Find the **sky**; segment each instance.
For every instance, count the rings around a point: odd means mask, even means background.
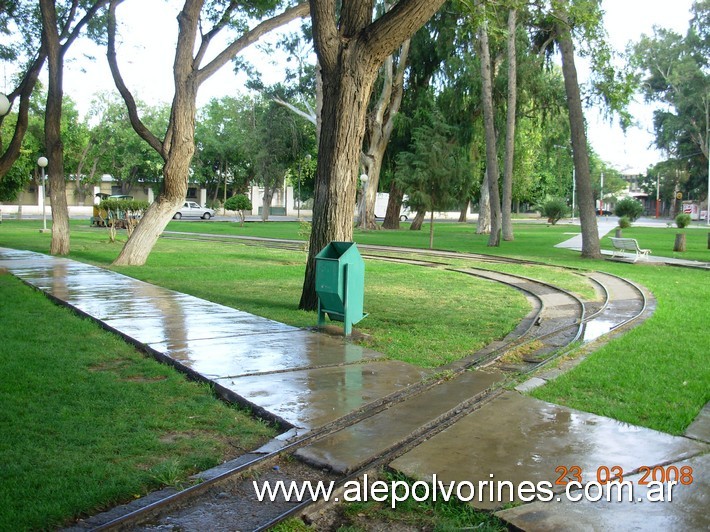
[[[127,85],[138,99],[150,104],[169,103],[173,96],[172,65],[177,34],[177,15],[180,3],[173,0],[128,0],[119,6],[117,13],[123,40],[118,49],[119,62]],[[639,125],[624,133],[618,125],[606,123],[597,109],[584,110],[590,127],[588,133],[591,145],[601,158],[619,170],[642,174],[647,167],[665,158],[653,148],[652,109],[638,97],[629,109]],[[692,0],[603,0],[605,23],[611,44],[617,51],[623,51],[629,42],[638,40],[642,34],[651,34],[654,25],[666,27],[684,35],[688,25]],[[85,40],[79,41],[67,58],[65,76],[65,93],[71,95],[83,113],[87,112],[94,94],[99,91],[116,91],[105,58],[105,51]],[[203,84],[198,95],[198,105],[204,105],[211,98],[244,93],[245,76],[236,76],[229,64]],[[277,82],[281,75],[280,69],[271,64],[270,58],[252,47],[244,53],[261,70],[267,83]],[[578,65],[580,81],[585,81],[587,74],[582,61]]]

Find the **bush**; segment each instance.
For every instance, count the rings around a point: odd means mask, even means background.
[[[631,222],[627,216],[623,216],[619,218],[618,223],[619,228],[624,229],[628,228],[631,226]]]
[[[245,217],[244,211],[249,210],[250,212],[252,208],[252,204],[249,198],[246,195],[241,194],[230,197],[226,200],[225,204],[225,209],[233,211],[237,211],[241,224],[243,225]]]
[[[548,223],[555,224],[568,213],[568,208],[565,201],[559,198],[549,198],[540,205],[539,210],[542,217],[546,217],[548,219]]]
[[[630,222],[634,222],[640,217],[643,212],[643,205],[639,202],[631,198],[625,198],[616,203],[614,211],[614,215],[621,217],[627,217]]]
[[[678,228],[683,229],[689,226],[691,222],[691,218],[690,215],[681,213],[676,216],[675,221],[675,222]]]

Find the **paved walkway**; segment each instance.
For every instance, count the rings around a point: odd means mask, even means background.
[[[281,421],[294,432],[305,432],[322,427],[424,379],[433,372],[397,362],[383,360],[378,353],[329,336],[289,326],[139,281],[101,268],[41,254],[0,248],[0,266],[62,303],[95,320],[161,359],[200,379],[210,381],[222,396],[251,405],[261,414]],[[612,523],[662,530],[671,521],[676,529],[707,529],[710,525],[707,513],[707,472],[710,435],[707,422],[697,423],[689,437],[675,437],[539,401],[510,391],[395,461],[392,466],[416,478],[475,482],[494,479],[515,482],[556,481],[559,466],[580,466],[585,481],[594,479],[599,468],[620,465],[629,476],[643,466],[691,465],[696,473],[693,484],[678,487],[676,503],[601,504],[531,503],[500,515],[522,529],[601,529]],[[416,416],[427,408],[437,408],[435,401],[418,402],[414,401],[386,411],[368,420],[373,436],[396,427],[398,416]],[[475,394],[496,378],[495,373],[469,372],[467,390],[441,388],[438,399],[448,406],[460,392]],[[347,432],[342,432],[341,457],[331,456],[335,469],[339,460],[350,461],[363,450],[348,450]]]
[[[653,251],[645,258],[638,261],[645,262],[703,269],[710,269],[710,262],[706,262],[674,258],[670,257],[654,256]],[[602,247],[609,247],[602,239],[611,232],[616,229],[618,225],[615,219],[613,221],[607,218],[599,218],[597,221],[599,238]],[[580,232],[569,239],[556,245],[555,247],[578,251],[582,251],[582,236]],[[602,249],[601,254],[609,257],[613,255],[613,251]],[[637,257],[632,254],[626,254],[631,262]]]

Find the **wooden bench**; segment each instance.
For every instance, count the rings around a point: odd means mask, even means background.
[[[625,258],[624,252],[635,253],[634,263],[640,258],[647,258],[649,253],[651,253],[651,249],[644,249],[640,248],[636,239],[630,238],[620,238],[610,237],[614,250],[612,258],[618,257]]]

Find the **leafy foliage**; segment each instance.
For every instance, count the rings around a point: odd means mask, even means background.
[[[643,36],[634,46],[630,63],[636,68],[637,75],[643,79],[642,88],[646,101],[660,103],[661,107],[654,112],[655,145],[673,156],[676,171],[687,171],[689,177],[681,190],[702,197],[706,192],[708,161],[708,135],[710,124],[710,93],[707,88],[710,84],[710,31],[707,24],[710,14],[710,0],[701,0],[693,3],[691,10],[693,15],[689,28],[685,36],[663,28],[655,28],[652,36]]]
[[[631,221],[628,216],[621,216],[618,221],[618,227],[622,229],[625,229],[631,227]]]
[[[408,204],[412,210],[423,211],[440,211],[456,207],[464,187],[470,174],[470,166],[466,151],[457,144],[455,138],[456,130],[447,124],[439,111],[434,109],[430,123],[423,123],[413,131],[411,144],[409,150],[399,154],[396,178],[403,186],[405,193],[409,195]]]
[[[643,204],[632,198],[625,198],[616,203],[614,211],[614,215],[621,217],[627,217],[631,223],[640,217],[643,212]]]
[[[676,216],[675,221],[676,224],[678,228],[683,229],[689,226],[691,222],[691,217],[687,214],[681,213]]]
[[[247,210],[251,211],[252,207],[252,204],[250,200],[247,196],[242,194],[238,194],[227,199],[224,205],[226,209],[232,211],[236,211],[240,219],[242,226],[245,218],[245,211]]]

